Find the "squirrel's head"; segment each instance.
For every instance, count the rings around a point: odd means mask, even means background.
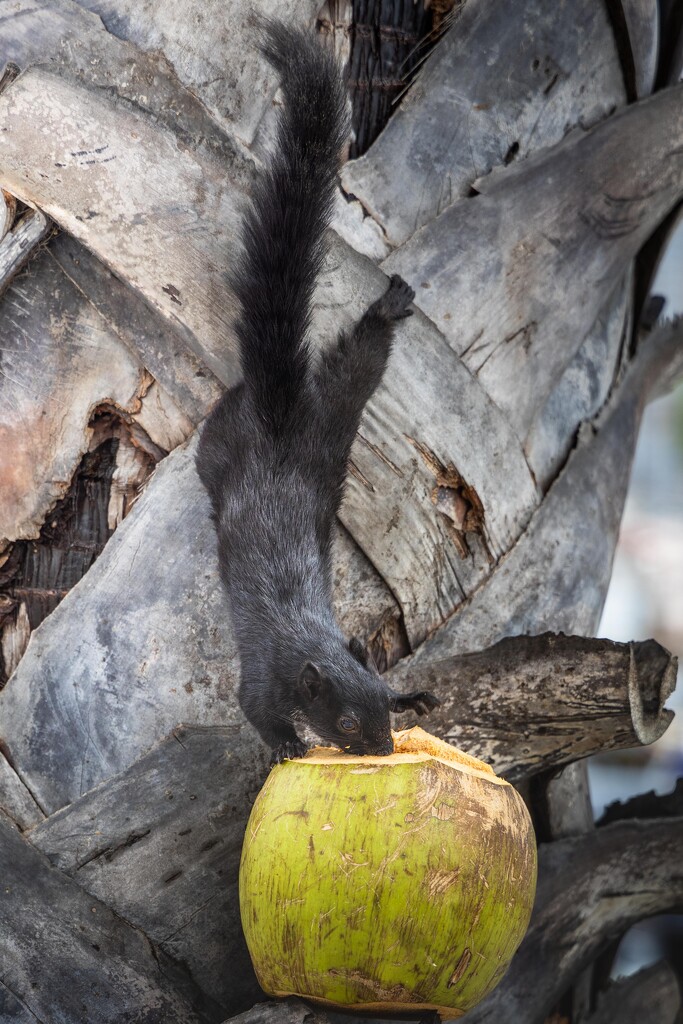
[[[393,753],[393,741],[391,736],[389,698],[387,688],[368,658],[362,644],[354,638],[347,647],[339,645],[332,658],[306,662],[299,675],[298,682],[300,709],[313,730],[325,741],[353,754],[387,755]]]

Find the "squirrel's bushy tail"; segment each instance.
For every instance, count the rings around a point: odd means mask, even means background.
[[[265,37],[260,49],[280,75],[285,104],[279,114],[275,149],[269,163],[257,181],[251,206],[245,217],[242,232],[243,252],[232,281],[241,309],[236,327],[245,382],[263,422],[275,433],[281,432],[305,384],[309,360],[307,334],[311,313],[312,292],[325,255],[324,236],[331,217],[340,152],[348,132],[345,87],[337,60],[310,34],[270,20],[261,26]]]

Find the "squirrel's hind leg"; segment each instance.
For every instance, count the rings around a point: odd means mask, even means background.
[[[397,275],[392,275],[389,287],[383,296],[372,304],[350,332],[340,334],[337,344],[323,354],[315,376],[315,382],[322,422],[321,448],[339,479],[334,481],[340,493],[352,444],[365,406],[380,383],[388,361],[396,322],[413,314],[408,307],[414,298],[414,291]]]

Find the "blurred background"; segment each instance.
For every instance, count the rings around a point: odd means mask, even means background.
[[[683,384],[674,391],[649,405],[643,418],[610,586],[598,635],[617,641],[641,640],[653,637],[683,660]],[[672,792],[677,778],[683,777],[683,672],[679,664],[677,689],[666,704],[676,712],[676,717],[661,739],[647,748],[602,754],[589,760],[589,777],[594,814],[597,820],[611,802],[653,790],[660,795]],[[613,976],[629,974],[666,956],[683,979],[683,916],[653,918],[636,925],[622,940],[612,971]],[[664,318],[683,313],[683,216],[659,269],[652,292],[665,297]]]

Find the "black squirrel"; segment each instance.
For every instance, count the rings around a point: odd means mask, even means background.
[[[325,233],[330,221],[341,149],[348,133],[345,86],[336,59],[307,33],[271,21],[262,24],[262,53],[280,75],[285,108],[279,113],[275,151],[258,180],[242,228],[242,252],[231,281],[241,310],[236,326],[244,380],[225,394],[204,424],[197,455],[197,469],[211,499],[217,534],[221,578],[227,592],[241,663],[240,706],[273,752],[273,762],[303,755],[308,748],[295,732],[296,721],[305,720],[322,739],[355,754],[391,754],[390,711],[426,713],[439,703],[430,693],[394,694],[371,665],[361,642],[355,639],[347,643],[333,615],[331,599],[331,530],[342,499],[348,459],[364,406],[379,384],[389,356],[395,322],[410,315],[414,290],[394,275],[386,293],[369,307],[362,319],[313,365],[307,339],[314,285],[325,255]]]

